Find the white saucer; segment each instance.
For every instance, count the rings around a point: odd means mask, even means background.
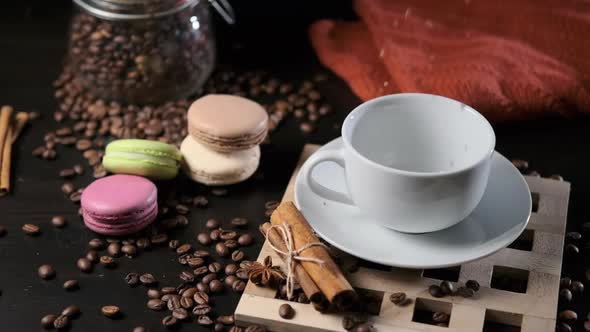
[[[378,225],[365,216],[355,207],[327,200],[314,194],[300,176],[296,177],[295,198],[296,204],[316,232],[329,243],[342,250],[360,258],[380,264],[408,268],[434,268],[454,266],[487,256],[511,244],[525,228],[530,216],[532,203],[529,188],[522,176],[509,160],[495,151],[493,158],[488,184],[482,200],[471,215],[455,226],[437,232],[418,234],[401,233]],[[331,189],[344,192],[345,186],[343,169],[334,163],[328,162],[316,166],[312,175],[318,182]],[[319,149],[338,149],[342,143],[342,138],[337,138]]]

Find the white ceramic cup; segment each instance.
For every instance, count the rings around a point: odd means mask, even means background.
[[[355,108],[346,118],[342,127],[343,149],[322,151],[312,155],[301,170],[303,179],[315,193],[325,199],[355,206],[383,226],[403,232],[418,233],[437,231],[451,226],[466,218],[481,200],[487,184],[491,161],[495,145],[495,134],[489,122],[478,112],[463,103],[441,96],[413,93],[404,93],[385,96],[368,101]],[[324,186],[312,176],[313,168],[322,162],[334,162],[344,168],[347,192],[338,192]]]

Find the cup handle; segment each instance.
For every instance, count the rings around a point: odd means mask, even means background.
[[[311,155],[305,164],[304,168],[301,170],[304,182],[306,183],[315,194],[329,200],[349,205],[354,205],[354,204],[348,192],[344,193],[330,189],[317,182],[311,175],[314,168],[318,165],[324,162],[330,161],[334,162],[344,169],[346,173],[346,169],[343,154],[343,150],[325,150],[316,152]]]

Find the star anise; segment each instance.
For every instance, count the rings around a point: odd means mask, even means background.
[[[256,262],[252,262],[246,265],[244,269],[248,275],[249,280],[257,285],[261,286],[272,285],[276,285],[285,280],[285,276],[278,266],[273,266],[271,257],[267,256],[262,263]]]

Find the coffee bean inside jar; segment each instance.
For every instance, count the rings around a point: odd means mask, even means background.
[[[150,0],[146,1],[130,0],[74,0],[80,9],[73,17],[71,26],[69,51],[67,63],[75,77],[75,81],[94,97],[112,101],[145,104],[177,99],[195,93],[203,84],[213,70],[215,59],[215,45],[208,2],[201,0]]]

